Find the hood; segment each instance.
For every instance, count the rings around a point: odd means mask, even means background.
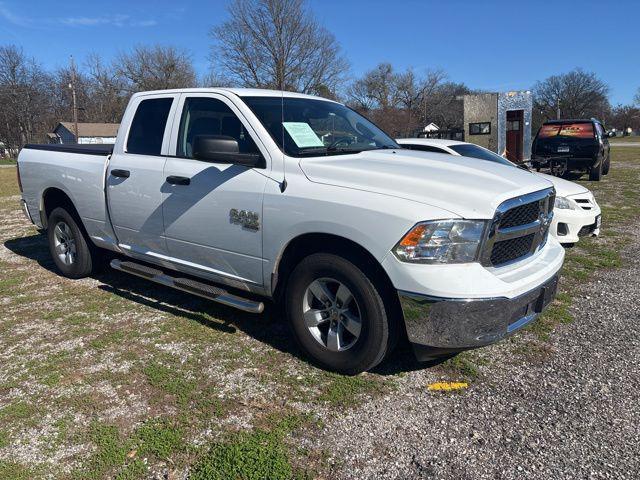
[[[300,167],[310,181],[355,189],[402,198],[447,210],[458,216],[471,219],[476,218],[481,219],[492,218],[498,205],[507,199],[551,187],[550,183],[540,176],[521,169],[467,157],[399,149],[366,151],[356,154],[306,158],[300,159]]]
[[[542,177],[551,182],[554,186],[556,190],[558,196],[566,197],[568,196],[586,193],[590,191],[586,188],[576,183],[554,176],[546,174],[538,173],[538,175]]]

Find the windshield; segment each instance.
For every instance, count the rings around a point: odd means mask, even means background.
[[[509,166],[516,166],[515,164],[493,152],[473,144],[455,144],[448,147],[461,155],[465,156],[489,161]]]
[[[343,105],[328,101],[303,98],[279,97],[243,97],[242,99],[258,118],[277,144],[287,155],[297,157],[330,155],[360,152],[366,150],[393,148],[400,148],[397,143],[375,125],[354,111]]]

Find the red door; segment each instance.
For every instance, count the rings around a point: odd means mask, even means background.
[[[507,111],[506,116],[506,155],[509,160],[518,163],[522,162],[523,158],[523,122],[524,110],[514,110],[512,111]]]

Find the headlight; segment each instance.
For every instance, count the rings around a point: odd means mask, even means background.
[[[394,254],[402,261],[414,263],[468,263],[476,260],[486,221],[476,220],[442,220],[418,223],[407,233],[393,249]]]
[[[570,201],[565,197],[563,197],[557,196],[555,199],[554,208],[561,209],[573,209],[573,207]]]

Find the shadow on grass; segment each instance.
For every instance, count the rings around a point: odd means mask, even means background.
[[[265,301],[265,311],[260,314],[251,314],[188,294],[130,275],[112,270],[106,265],[103,271],[91,277],[102,283],[98,288],[132,302],[152,308],[168,314],[183,317],[222,332],[232,334],[239,330],[259,341],[268,344],[281,352],[292,355],[307,363],[311,362],[298,347],[282,313],[278,307],[269,301]],[[46,236],[41,234],[6,240],[4,246],[15,254],[37,262],[41,267],[57,275],[59,274],[49,254]],[[430,362],[417,362],[406,339],[400,341],[398,346],[386,360],[374,369],[373,373],[386,376],[430,367],[446,361],[449,357]],[[118,257],[114,254],[105,251],[109,259]]]

